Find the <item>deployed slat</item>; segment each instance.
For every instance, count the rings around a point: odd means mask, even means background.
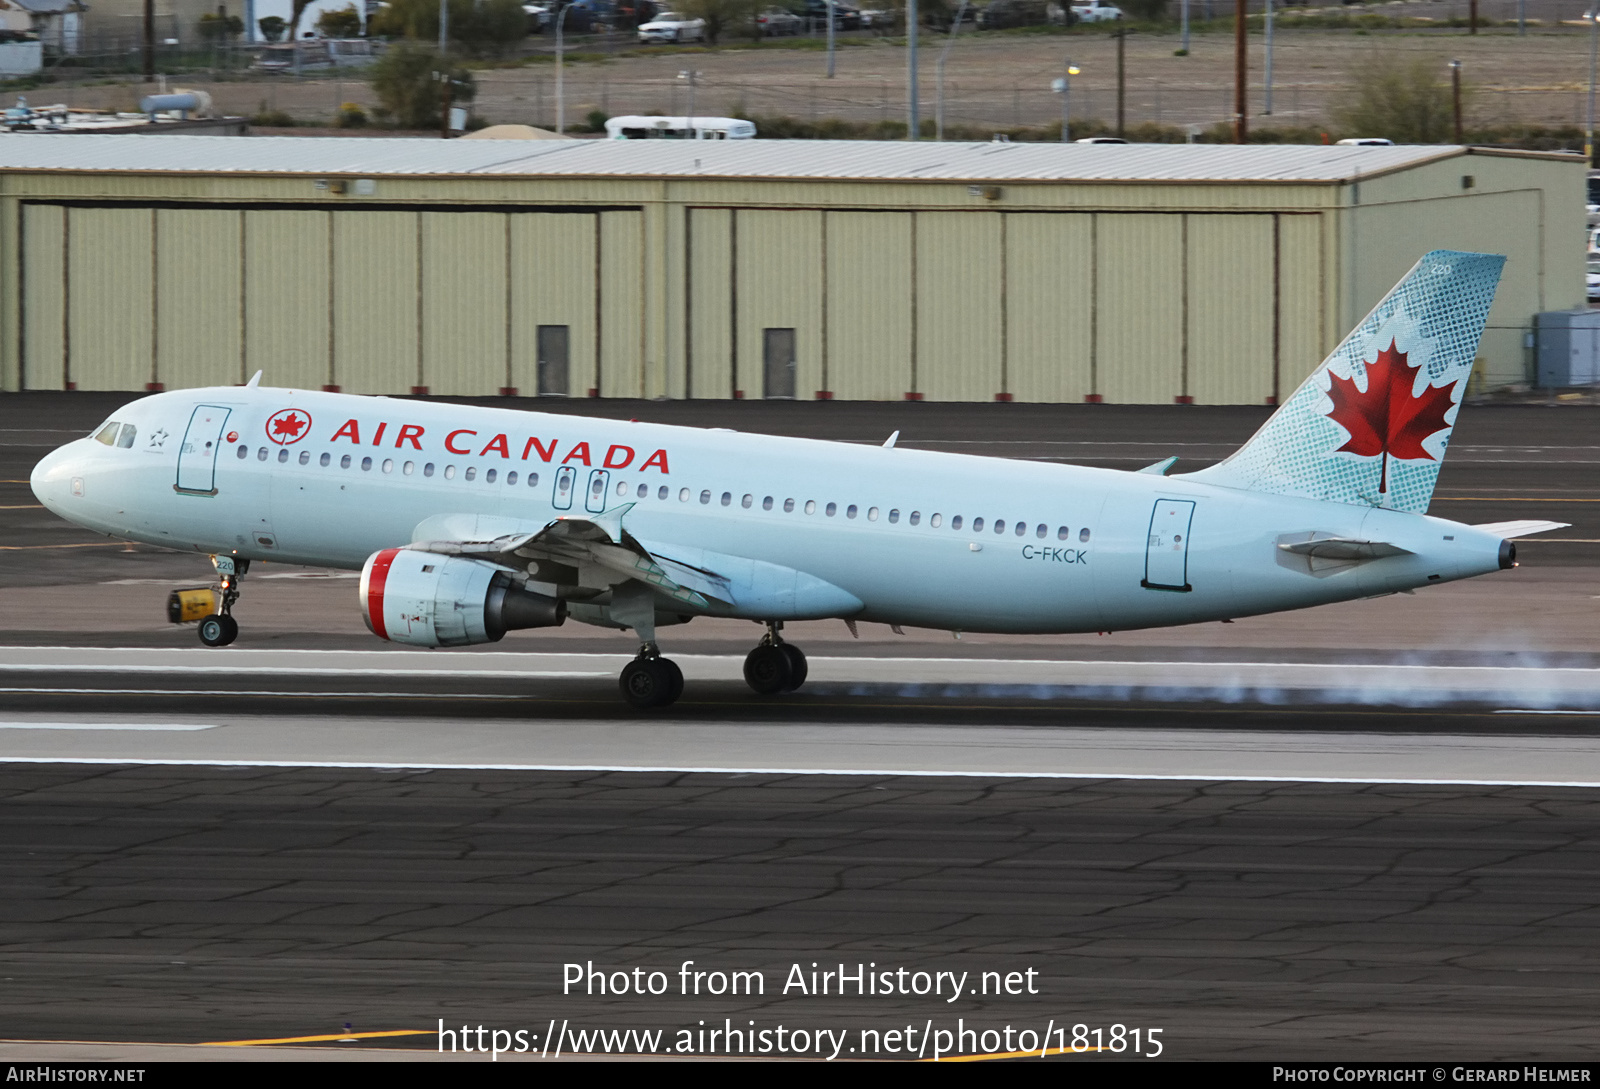
[[[418,341],[421,305],[418,265],[418,214],[407,212],[350,212],[333,212],[334,376],[344,392],[378,394],[404,393],[419,384]]]
[[[507,215],[503,213],[422,213],[420,262],[423,296],[422,382],[434,395],[490,396],[509,385],[507,299]]]
[[[1085,214],[1016,214],[1006,218],[1006,282],[1007,390],[1016,401],[1081,403],[1090,391],[1091,313],[1093,298],[1093,244],[1092,217]]]
[[[315,390],[333,381],[330,357],[330,234],[332,213],[317,211],[251,211],[245,213],[244,235],[245,365],[246,377],[261,369],[264,385]]]
[[[156,211],[156,378],[168,389],[237,384],[248,377],[242,374],[241,212],[228,210],[161,209]]]
[[[68,308],[68,379],[82,390],[137,390],[153,379],[152,352],[154,288],[153,284],[153,209],[72,208],[67,211],[69,221]]]
[[[65,331],[66,210],[60,206],[24,205],[22,211],[22,387],[26,389],[63,389],[66,379],[66,354]]]
[[[844,212],[827,214],[827,386],[836,398],[855,400],[899,400],[911,387],[912,317],[912,248],[913,216],[908,213]]]
[[[993,273],[1002,267],[1000,214],[962,212],[919,212],[916,216],[916,390],[930,400],[959,401],[991,401],[1001,392],[1003,307],[1001,278]]]

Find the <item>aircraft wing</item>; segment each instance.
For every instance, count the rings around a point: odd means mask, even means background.
[[[1563,528],[1567,528],[1571,524],[1539,520],[1514,520],[1503,522],[1475,525],[1471,527],[1505,539],[1516,538]]]
[[[431,518],[418,526],[419,537],[441,531],[466,530],[467,534],[459,538],[419,540],[407,546],[415,550],[482,560],[516,571],[526,571],[541,581],[580,582],[584,567],[598,568],[620,582],[631,578],[645,584],[669,600],[700,609],[711,608],[709,597],[726,588],[717,575],[670,561],[672,574],[642,545],[621,529],[621,521],[631,503],[595,517],[563,516],[534,531],[518,529],[489,538],[472,532],[504,527],[505,520],[472,516]],[[571,579],[561,577],[561,571],[571,571]]]

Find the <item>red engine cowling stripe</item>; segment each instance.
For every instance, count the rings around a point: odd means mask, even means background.
[[[388,640],[386,625],[384,619],[384,591],[388,573],[393,562],[400,549],[390,549],[382,551],[374,558],[367,583],[367,592],[366,609],[372,629],[378,637]]]

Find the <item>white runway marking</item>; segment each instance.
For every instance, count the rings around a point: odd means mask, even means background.
[[[34,721],[0,721],[0,730],[126,731],[143,732],[191,732],[211,730],[218,728],[216,724],[156,723],[95,723]]]
[[[164,695],[231,697],[307,697],[448,700],[514,700],[531,698],[526,694],[447,693],[366,691],[262,690],[144,689],[12,687],[0,687],[0,694],[123,695]]]
[[[1198,773],[1168,774],[1102,772],[1000,771],[801,767],[751,767],[618,765],[418,763],[326,761],[269,761],[247,760],[12,757],[0,756],[0,764],[59,764],[334,769],[392,771],[476,771],[689,774],[886,777],[1012,779],[1225,782],[1392,786],[1547,787],[1600,788],[1600,781],[1424,778],[1235,775]]]

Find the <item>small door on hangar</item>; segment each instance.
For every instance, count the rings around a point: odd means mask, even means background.
[[[1193,501],[1161,499],[1156,501],[1152,513],[1148,531],[1145,576],[1140,585],[1152,589],[1185,592],[1192,590],[1187,578],[1187,556],[1192,518],[1195,506]]]
[[[797,368],[796,333],[795,328],[765,328],[764,333],[763,357],[764,365],[764,380],[763,397],[769,399],[794,399],[796,395],[796,372]]]
[[[566,396],[569,392],[569,325],[542,325],[537,327],[537,392],[539,396]]]

